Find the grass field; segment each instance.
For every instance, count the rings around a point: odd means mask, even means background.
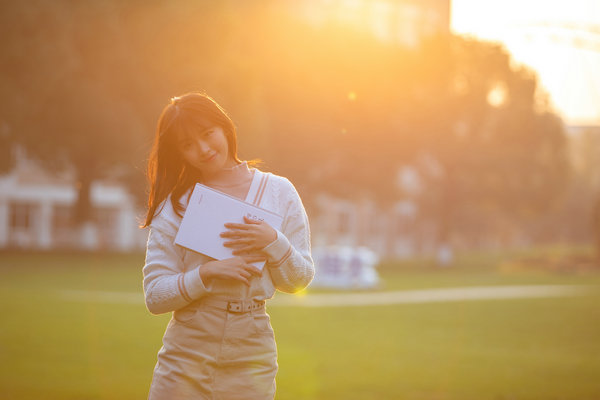
[[[551,272],[507,269],[512,255],[471,254],[460,258],[457,267],[445,269],[432,268],[424,261],[382,264],[383,290],[502,285],[537,284],[592,285],[587,295],[547,298],[468,301],[357,307],[313,308],[274,306],[269,308],[279,348],[278,399],[414,399],[419,400],[600,399],[600,272]],[[158,349],[169,315],[151,316],[141,302],[111,303],[69,299],[62,294],[66,291],[110,291],[141,294],[141,270],[143,255],[46,254],[0,253],[0,310],[3,316],[0,333],[0,399],[142,399],[146,397]]]

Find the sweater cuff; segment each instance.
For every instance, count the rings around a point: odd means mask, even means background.
[[[193,269],[188,271],[183,274],[182,285],[180,289],[184,298],[188,301],[191,302],[203,296],[207,293],[207,290],[203,283],[199,273],[198,268]]]
[[[270,244],[263,248],[263,252],[265,252],[267,256],[268,260],[268,267],[277,267],[284,263],[288,259],[292,253],[292,247],[288,239],[284,234],[277,230],[277,238]]]

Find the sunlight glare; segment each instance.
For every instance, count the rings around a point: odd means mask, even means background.
[[[559,0],[544,1],[540,0],[506,0],[502,2],[486,0],[453,0],[451,4],[451,28],[454,33],[478,37],[476,38],[503,43],[517,63],[522,63],[536,71],[541,85],[550,95],[550,102],[569,124],[596,124],[600,123],[600,62],[600,41],[593,35],[586,35],[586,47],[582,46],[583,36],[590,29],[597,29],[600,25],[600,2],[592,0],[574,0],[567,3]]]
[[[499,84],[493,88],[488,92],[487,100],[490,105],[494,107],[499,107],[505,103],[506,99],[507,91],[506,86],[502,84]]]

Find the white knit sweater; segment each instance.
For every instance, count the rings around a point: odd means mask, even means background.
[[[314,267],[310,251],[310,238],[308,218],[297,191],[290,181],[280,176],[255,170],[254,179],[248,197],[259,190],[263,193],[259,205],[284,217],[281,231],[277,231],[277,239],[264,249],[268,259],[261,277],[252,278],[250,287],[238,281],[219,279],[213,279],[208,286],[204,284],[199,275],[199,267],[212,259],[204,255],[184,248],[173,243],[182,218],[175,213],[169,196],[159,207],[160,212],[155,216],[150,226],[145,265],[143,269],[145,299],[148,310],[155,315],[176,310],[206,296],[213,296],[223,299],[246,299],[265,300],[272,297],[276,289],[285,292],[295,292],[306,287],[314,277]],[[264,187],[257,189],[257,181],[264,178]],[[187,196],[183,195],[180,201],[183,205]]]

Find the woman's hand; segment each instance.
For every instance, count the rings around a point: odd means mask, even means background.
[[[245,256],[263,254],[259,251],[277,239],[277,231],[264,221],[258,221],[244,216],[244,224],[230,223],[224,224],[228,231],[221,233],[220,237],[231,239],[223,244],[224,246],[234,248],[233,254]]]
[[[248,255],[250,256],[228,258],[228,259],[211,261],[206,263],[199,268],[199,273],[201,278],[205,285],[211,280],[216,278],[221,279],[231,279],[239,281],[250,287],[250,279],[254,276],[260,276],[263,272],[249,263],[265,261],[264,256],[258,255]]]

